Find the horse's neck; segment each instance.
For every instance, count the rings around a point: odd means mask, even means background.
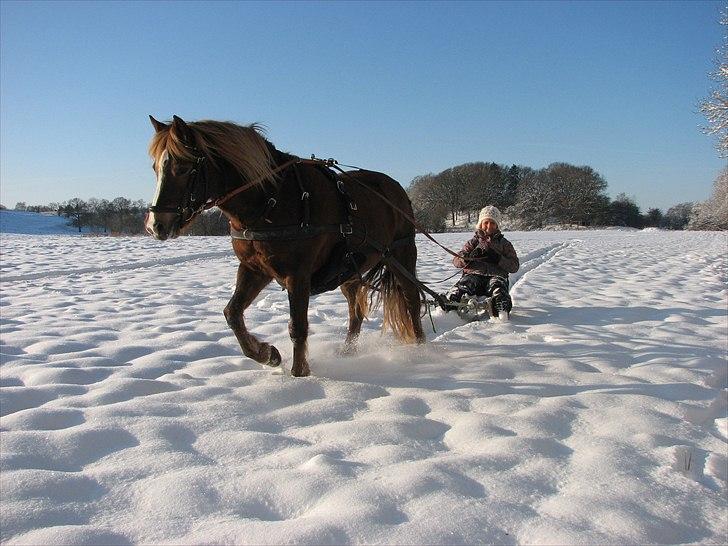
[[[254,186],[246,190],[221,207],[223,211],[233,224],[236,229],[248,228],[262,220],[261,216],[265,213],[268,202],[273,197],[278,204],[275,208],[280,209],[285,205],[281,202],[288,192],[282,191],[283,186],[288,184],[287,178],[292,176],[291,169],[284,169],[275,185],[266,181],[261,187]],[[274,168],[284,164],[296,157],[278,150],[271,143],[266,140],[266,144],[273,160]],[[229,180],[235,180],[235,187],[229,188],[229,191],[246,183],[231,169],[230,173],[225,173],[225,178]],[[296,195],[294,200],[299,202],[300,196]]]

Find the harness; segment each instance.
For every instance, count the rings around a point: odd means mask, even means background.
[[[311,238],[326,233],[340,233],[344,239],[356,235],[366,238],[366,230],[362,231],[354,228],[353,223],[352,211],[358,211],[357,206],[348,194],[342,181],[337,179],[336,175],[328,168],[333,160],[323,160],[313,157],[309,160],[297,159],[283,164],[292,167],[301,195],[301,223],[283,226],[267,227],[238,230],[231,225],[230,232],[233,239],[252,241],[286,241]],[[304,186],[297,168],[301,164],[313,164],[320,168],[325,175],[336,184],[346,222],[336,223],[313,226],[310,223],[310,194]],[[262,220],[267,221],[267,215],[277,203],[276,198],[272,197],[267,200],[267,205],[254,223],[258,223]],[[221,202],[230,197],[226,197],[216,202]],[[237,188],[235,194],[240,193]]]
[[[357,247],[369,246],[380,253],[382,262],[398,271],[422,290],[434,297],[436,302],[444,309],[447,304],[445,298],[428,287],[414,276],[391,255],[391,250],[414,241],[414,235],[396,240],[386,246],[368,236],[365,228],[354,226],[352,213],[359,209],[346,190],[343,180],[336,175],[333,169],[357,183],[362,184],[340,168],[334,159],[321,159],[312,155],[310,159],[294,158],[272,169],[273,175],[292,166],[301,192],[302,212],[302,221],[298,224],[238,230],[230,226],[231,239],[251,241],[291,241],[305,239],[328,233],[339,233],[346,246],[346,259],[352,275],[357,274],[361,278],[352,247],[352,237],[361,239]],[[178,214],[182,226],[204,211],[222,204],[246,190],[259,184],[261,180],[254,180],[236,188],[217,198],[210,198],[208,192],[208,181],[204,171],[206,167],[205,155],[190,145],[188,149],[195,155],[195,166],[191,172],[183,204],[176,207],[162,207],[155,205],[148,208],[149,212],[164,212]],[[301,164],[312,164],[318,166],[336,184],[346,221],[341,223],[310,226],[310,194],[304,187],[296,167]],[[458,254],[440,244],[410,215],[373,188],[364,186],[403,216],[427,237],[452,255]],[[255,223],[261,220],[267,221],[267,216],[277,203],[276,197],[270,197]]]

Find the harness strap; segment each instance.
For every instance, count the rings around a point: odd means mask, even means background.
[[[220,205],[224,203],[236,195],[250,188],[260,184],[265,177],[261,177],[239,187],[216,199],[208,202],[205,206],[205,210]],[[279,172],[292,165],[304,161],[299,158],[294,158],[280,165],[271,171],[271,175],[277,174]]]
[[[399,212],[406,219],[420,232],[440,247],[453,256],[462,258],[462,256],[441,244],[435,238],[430,235],[428,231],[421,226],[414,217],[396,205],[390,200],[373,188],[364,184],[350,175],[336,164],[329,164],[331,168],[336,170],[351,180],[373,193],[395,210]]]
[[[421,290],[430,294],[441,307],[445,309],[447,305],[447,301],[444,296],[437,293],[431,289],[424,283],[411,274],[399,261],[388,255],[385,255],[383,260],[387,265],[395,268],[406,278],[418,286]]]
[[[310,223],[310,195],[308,191],[306,191],[305,187],[302,182],[300,174],[297,168],[297,164],[293,164],[293,169],[298,186],[301,193],[302,209],[302,219],[301,228],[307,228]]]
[[[266,217],[275,206],[277,202],[275,198],[271,197],[266,203],[266,205],[261,214],[259,218],[266,222],[271,223],[271,220]]]
[[[292,225],[268,228],[264,229],[245,229],[241,231],[230,226],[230,234],[233,239],[252,241],[289,241],[308,238],[327,233],[339,233],[344,237],[353,233],[352,225],[346,224],[328,224],[326,225],[310,226]]]

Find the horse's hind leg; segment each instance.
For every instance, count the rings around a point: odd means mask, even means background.
[[[417,285],[407,278],[395,267],[391,268],[402,290],[408,311],[409,318],[411,319],[414,336],[417,343],[423,343],[426,341],[422,327],[420,311],[421,311],[421,292]],[[417,250],[413,243],[411,246],[402,247],[393,250],[393,257],[414,277],[416,277],[416,268]]]
[[[343,350],[343,354],[350,354],[356,352],[356,341],[361,329],[362,322],[366,314],[366,307],[365,309],[366,300],[362,301],[359,299],[361,283],[357,277],[341,285],[340,289],[347,299],[349,320],[347,336],[345,342]]]
[[[273,346],[267,343],[261,342],[247,330],[244,321],[244,311],[261,291],[270,281],[271,277],[249,270],[241,264],[238,269],[236,288],[232,297],[224,310],[225,318],[238,340],[244,354],[255,361],[272,366],[278,366],[281,362],[280,352]]]

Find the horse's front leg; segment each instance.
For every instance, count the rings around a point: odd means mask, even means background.
[[[291,371],[292,376],[308,376],[311,372],[306,358],[307,348],[308,322],[308,310],[310,294],[310,278],[306,276],[292,276],[287,279],[286,285],[288,293],[290,313],[289,334],[293,343],[293,363]]]
[[[238,340],[244,354],[255,361],[272,366],[278,366],[281,362],[280,352],[273,346],[267,343],[261,342],[247,330],[244,321],[244,311],[253,301],[260,292],[271,280],[270,276],[246,268],[241,264],[238,269],[236,287],[233,295],[224,310],[225,318]]]

